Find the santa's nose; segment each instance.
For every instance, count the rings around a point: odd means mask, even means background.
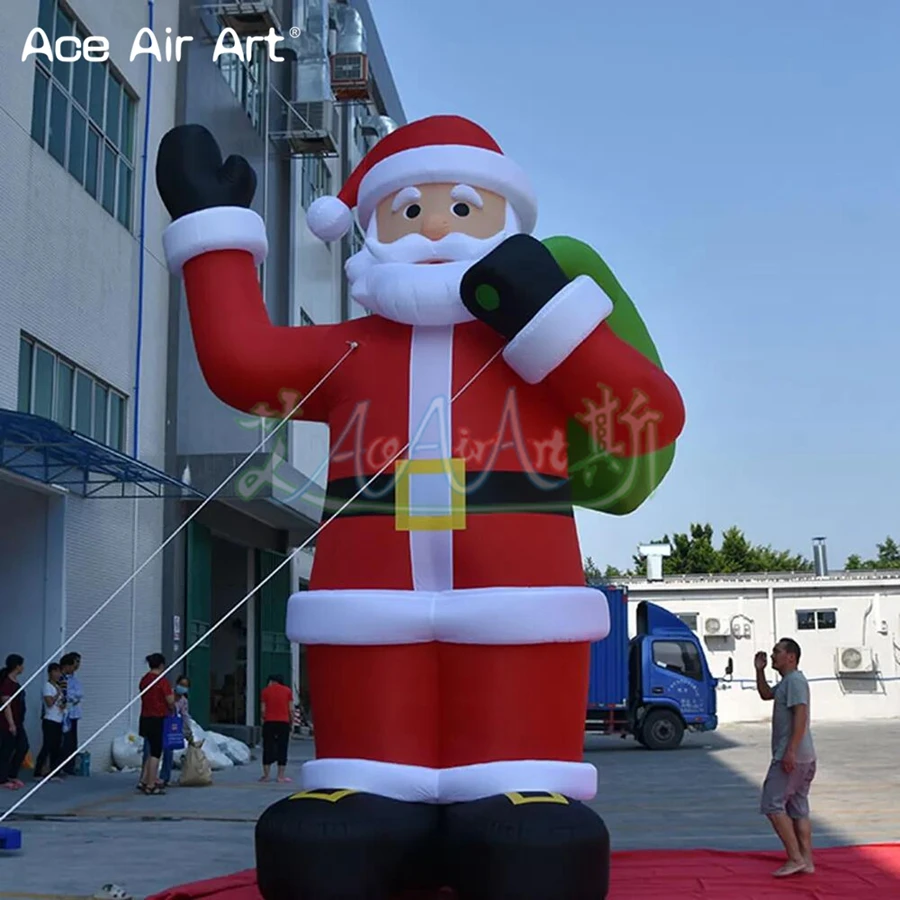
[[[425,217],[422,224],[422,235],[431,240],[439,240],[446,236],[451,230],[447,217],[437,214],[430,214]]]

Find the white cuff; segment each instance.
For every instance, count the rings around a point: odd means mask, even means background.
[[[552,587],[499,587],[451,590],[442,592],[369,590],[320,590],[296,592],[288,600],[286,631],[289,641],[305,644],[362,645],[404,645],[434,641],[478,645],[524,645],[541,643],[595,641],[605,639],[611,629],[608,602],[602,591],[580,586]]]
[[[213,207],[189,214],[173,221],[163,233],[163,246],[168,267],[173,274],[180,275],[184,264],[191,259],[208,252],[222,250],[243,250],[252,253],[256,266],[263,262],[267,255],[268,246],[265,225],[261,217],[251,209],[243,207]]]
[[[613,304],[596,282],[589,275],[580,275],[554,296],[511,342],[505,348],[503,356],[508,365],[527,383],[536,385],[566,359],[570,354],[613,311]]]
[[[588,801],[597,794],[597,771],[592,764],[550,760],[508,760],[443,769],[436,769],[361,759],[320,758],[304,763],[300,776],[301,789],[305,791],[346,789],[366,792],[407,802],[447,804],[472,801],[511,792],[537,791],[558,793],[576,800]]]

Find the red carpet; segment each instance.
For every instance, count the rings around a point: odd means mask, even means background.
[[[821,849],[816,854],[817,873],[780,880],[772,879],[771,872],[783,862],[783,855],[776,853],[742,853],[705,850],[620,852],[613,854],[612,883],[608,900],[774,900],[887,900],[900,897],[900,843]],[[198,900],[203,897],[218,900],[262,900],[255,883],[255,870],[249,870],[228,876],[168,889],[146,900]],[[407,897],[402,900],[451,900],[452,895],[443,893],[429,896]]]

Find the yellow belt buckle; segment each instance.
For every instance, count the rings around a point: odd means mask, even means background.
[[[466,525],[465,458],[439,458],[437,459],[403,459],[395,461],[395,526],[397,531],[433,531],[464,530]],[[415,515],[410,512],[410,477],[414,475],[441,475],[442,473],[450,478],[451,494],[450,513],[440,515]]]

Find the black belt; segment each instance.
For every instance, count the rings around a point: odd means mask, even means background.
[[[569,479],[543,475],[530,475],[524,472],[497,471],[489,473],[466,471],[465,514],[516,513],[536,513],[572,516],[573,512]],[[368,515],[395,515],[395,474],[383,473],[372,480],[370,475],[332,480],[328,483],[325,504],[325,514],[332,515],[349,500],[355,497],[341,513],[340,517]]]

